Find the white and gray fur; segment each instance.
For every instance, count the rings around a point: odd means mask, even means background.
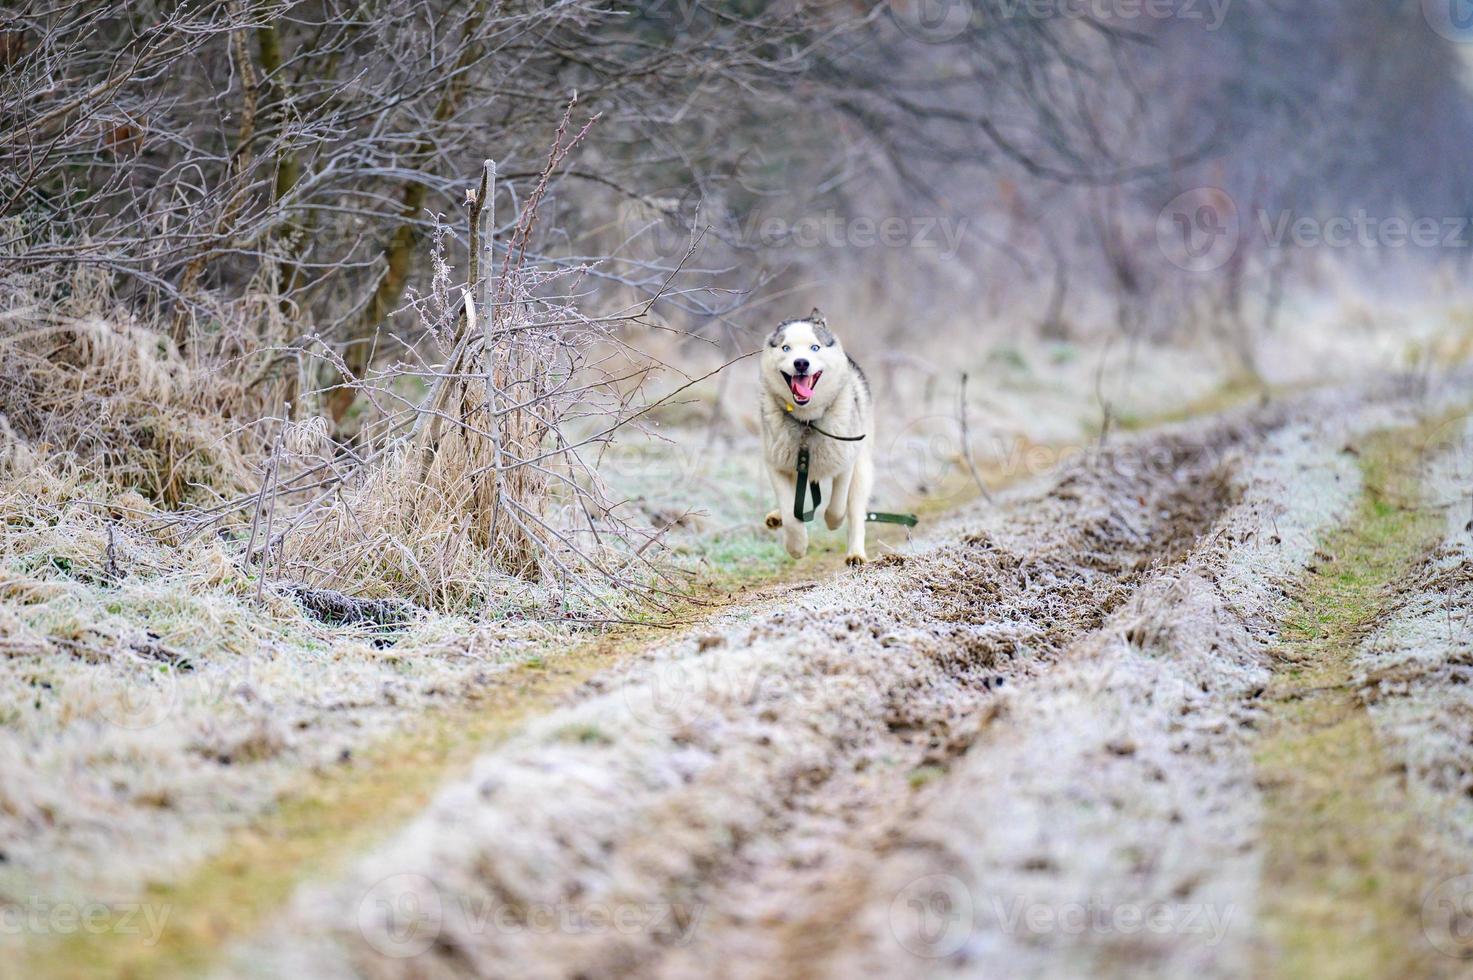
[[[873,447],[873,404],[868,382],[859,366],[847,354],[816,308],[808,317],[784,322],[770,335],[760,358],[761,418],[764,458],[778,507],[766,517],[768,528],[782,527],[785,548],[794,559],[805,555],[808,544],[807,526],[794,516],[797,453],[803,441],[810,451],[809,479],[823,484],[825,505],[823,515],[828,528],[835,529],[848,520],[846,560],[849,565],[864,564],[866,518],[874,480]],[[810,361],[810,374],[822,371],[809,403],[797,405],[786,375],[803,374],[794,370],[794,362],[801,358]],[[803,423],[811,423],[834,435],[867,437],[859,442],[839,441],[807,428]]]

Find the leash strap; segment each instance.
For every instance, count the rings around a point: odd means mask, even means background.
[[[861,434],[857,436],[843,436],[827,432],[811,422],[802,422],[803,425],[829,438],[837,441],[850,442],[856,442],[864,440],[867,434]]]
[[[867,522],[903,525],[912,529],[918,525],[918,517],[913,514],[901,514],[881,512],[868,512],[866,516]]]
[[[820,487],[817,481],[808,481],[810,458],[808,447],[800,446],[797,459],[796,497],[794,508],[794,518],[806,523],[813,521],[818,508],[822,503]],[[805,487],[811,488],[814,508],[805,511]]]
[[[807,446],[800,446],[796,467],[796,495],[793,514],[797,520],[807,523],[812,522],[822,501],[819,483],[808,479],[810,464],[810,455]],[[872,523],[884,523],[901,525],[912,528],[918,525],[918,516],[911,514],[901,514],[871,511],[866,513],[866,521]],[[806,510],[806,489],[811,492],[814,508]]]

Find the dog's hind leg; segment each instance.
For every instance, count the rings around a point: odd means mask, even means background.
[[[808,536],[805,524],[794,516],[791,510],[796,493],[796,474],[786,474],[776,468],[770,468],[769,473],[778,503],[778,515],[783,532],[784,546],[790,556],[796,559],[805,556],[808,545]],[[769,514],[768,519],[769,526],[773,526],[771,522],[773,515]]]
[[[848,490],[847,513],[849,522],[848,526],[846,564],[853,566],[867,562],[865,546],[866,521],[874,478],[873,463],[868,453],[862,453],[853,470]]]
[[[834,477],[830,499],[824,514],[825,522],[830,531],[839,528],[844,522],[849,501],[849,492],[853,468],[844,470]]]

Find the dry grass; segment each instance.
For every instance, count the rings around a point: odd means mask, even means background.
[[[253,544],[264,514],[263,565],[277,561],[279,574],[356,594],[404,598],[440,609],[484,608],[489,601],[535,592],[536,616],[618,619],[671,584],[655,555],[651,531],[620,516],[598,469],[598,457],[618,431],[650,410],[641,388],[662,366],[620,336],[621,316],[586,316],[573,298],[590,267],[538,264],[527,252],[543,196],[565,155],[588,131],[568,135],[571,105],[553,142],[541,179],[521,208],[500,256],[493,247],[495,168],[488,160],[480,185],[467,195],[470,206],[470,267],[465,290],[457,296],[442,234],[434,237],[430,291],[412,302],[443,361],[435,366],[402,360],[369,377],[349,379],[375,409],[349,465],[333,466],[334,477],[306,486],[328,491],[303,499],[301,480],[270,483],[281,462],[275,450],[250,530]],[[290,510],[287,529],[274,539],[271,528],[279,497]],[[423,398],[406,398],[404,388],[428,387]]]
[[[260,447],[251,429],[234,424],[232,416],[252,400],[229,375],[189,365],[169,340],[122,314],[104,315],[18,302],[0,312],[0,407],[5,423],[6,457],[14,469],[40,457],[59,455],[67,466],[102,474],[116,486],[135,489],[169,507],[243,492],[254,483],[250,456]],[[105,310],[109,303],[76,303]]]
[[[569,135],[570,105],[533,192],[520,205],[510,232],[493,253],[491,206],[472,216],[471,267],[464,308],[445,252],[448,232],[436,236],[430,293],[410,298],[423,328],[392,364],[381,356],[359,377],[304,324],[286,325],[281,305],[248,294],[227,309],[201,297],[182,332],[169,329],[170,310],[130,315],[106,278],[83,271],[62,282],[6,277],[0,310],[0,463],[16,474],[36,466],[110,500],[117,490],[134,490],[173,513],[152,515],[149,533],[180,546],[215,538],[263,602],[273,583],[332,588],[352,596],[401,599],[434,609],[618,620],[678,584],[665,574],[652,532],[619,514],[598,472],[598,454],[645,409],[641,387],[658,366],[620,335],[620,327],[639,313],[600,319],[577,308],[588,266],[552,263],[530,252],[540,202],[565,156],[587,130]],[[318,410],[348,388],[365,403],[350,432],[330,433]],[[485,213],[484,250],[477,248],[477,215]],[[316,377],[336,378],[333,388],[315,390]],[[494,182],[478,198],[493,204]]]
[[[650,531],[617,515],[595,457],[638,408],[637,393],[621,389],[605,362],[629,363],[608,353],[613,344],[608,322],[582,316],[570,305],[534,298],[549,278],[528,273],[511,288],[518,298],[495,307],[511,311],[486,323],[467,316],[442,366],[424,372],[401,363],[364,383],[372,403],[389,404],[406,377],[423,376],[433,383],[427,398],[402,410],[383,413],[359,464],[339,466],[340,481],[304,504],[290,483],[272,495],[267,512],[284,502],[287,531],[269,544],[283,576],[363,596],[398,597],[438,609],[518,608],[537,617],[620,617],[654,596],[664,569],[644,547]],[[646,359],[633,373],[647,377],[655,368]]]

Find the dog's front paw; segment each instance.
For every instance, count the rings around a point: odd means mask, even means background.
[[[784,541],[785,549],[792,558],[797,559],[804,557],[808,547],[808,537],[806,529],[802,524],[789,524],[784,526]]]
[[[765,524],[768,529],[776,529],[781,527],[783,522],[780,511],[772,511],[765,517]]]
[[[862,554],[852,554],[845,557],[845,564],[850,567],[861,567],[867,563],[867,557]]]

